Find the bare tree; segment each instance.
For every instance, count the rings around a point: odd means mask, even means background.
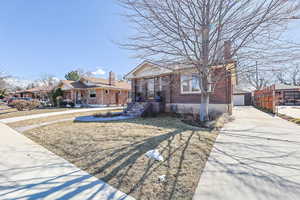
[[[250,70],[247,71],[243,73],[240,73],[239,80],[239,84],[242,84],[247,85],[256,90],[260,90],[265,87],[270,83],[273,81],[270,79],[270,75],[267,71],[261,70],[258,69],[258,62],[255,62],[257,63],[253,66],[254,68],[254,70]],[[248,70],[249,68],[251,69],[253,67],[249,65]]]
[[[290,85],[300,86],[300,66],[298,65],[294,66],[296,67],[285,68],[277,73],[276,76],[278,82],[283,84]]]
[[[56,86],[59,82],[58,78],[54,77],[56,76],[46,74],[44,75],[42,75],[40,79],[36,81],[36,84],[34,85],[39,85],[46,88],[52,88]]]
[[[240,0],[238,1],[226,0],[120,0],[123,6],[129,10],[126,15],[136,30],[136,34],[130,38],[132,42],[122,45],[137,52],[137,57],[160,63],[164,66],[171,68],[169,63],[175,64],[189,65],[197,69],[200,80],[199,84],[201,91],[200,119],[203,121],[208,120],[208,113],[209,95],[213,90],[213,85],[212,76],[213,70],[212,66],[218,63],[226,63],[230,57],[236,56],[241,50],[247,47],[250,48],[251,44],[255,43],[263,38],[273,38],[269,33],[270,30],[282,30],[282,26],[286,26],[288,20],[298,12],[300,3],[298,1],[286,0]],[[232,43],[232,52],[224,58],[222,55],[225,40]]]
[[[9,85],[7,82],[7,79],[11,77],[4,72],[1,72],[0,70],[0,89],[5,89],[10,86]]]

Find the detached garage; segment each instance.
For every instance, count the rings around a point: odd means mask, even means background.
[[[246,91],[239,89],[235,89],[233,96],[233,105],[236,106],[247,106],[252,105],[252,96],[251,92]]]

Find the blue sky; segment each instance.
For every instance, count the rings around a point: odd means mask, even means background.
[[[63,79],[65,73],[73,69],[80,68],[91,71],[101,68],[107,71],[112,70],[119,74],[124,74],[141,61],[132,58],[132,53],[120,48],[113,41],[124,41],[131,32],[126,21],[121,15],[123,9],[113,0],[45,0],[4,0],[0,2],[0,69],[12,75],[27,79],[36,79],[45,74],[50,74]]]
[[[93,71],[100,67],[106,71],[112,70],[118,74],[125,74],[141,61],[132,58],[132,53],[121,48],[111,41],[124,41],[130,33],[130,29],[124,18],[120,15],[123,11],[121,7],[117,4],[116,0],[2,0],[0,3],[0,71],[3,70],[12,75],[27,79],[38,79],[41,75],[48,74],[63,78],[65,73],[73,69],[82,68],[89,71]],[[295,22],[292,26],[293,30],[287,36],[300,43],[300,22]]]

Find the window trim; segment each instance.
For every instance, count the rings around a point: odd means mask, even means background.
[[[148,79],[147,80],[147,84],[146,82],[147,86],[146,84],[146,90],[147,98],[151,98],[150,99],[155,97],[155,91],[156,93],[155,88],[155,78],[150,78]],[[151,86],[152,87],[150,88],[154,90],[150,90],[154,93],[150,96],[149,97],[150,80],[152,82]]]
[[[161,93],[162,89],[162,78],[161,75],[158,79],[159,83],[159,90]]]
[[[192,80],[193,79],[189,80],[190,86],[189,91],[183,91],[182,81],[182,77],[185,76],[192,76],[196,74],[192,73],[190,74],[180,74],[180,93],[183,94],[201,94],[201,90],[199,87],[199,91],[192,91]]]

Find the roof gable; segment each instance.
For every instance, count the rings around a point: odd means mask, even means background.
[[[83,77],[79,80],[82,82],[86,82],[85,83],[87,82],[93,85],[94,83],[94,85],[97,84],[109,84],[109,81],[108,80],[103,78],[87,77]]]
[[[107,79],[90,77],[84,77],[77,81],[71,81],[65,80],[61,81],[59,85],[57,86],[59,87],[63,90],[78,89],[98,88],[105,88],[110,89],[108,88],[124,90],[129,90],[131,89],[131,85],[127,82],[123,81],[116,81],[115,85],[109,85],[109,81]]]
[[[157,76],[161,74],[171,73],[172,71],[166,68],[164,68],[158,65],[148,61],[144,61],[135,68],[130,72],[126,75],[125,76],[126,79],[131,79],[135,78],[148,77]]]

